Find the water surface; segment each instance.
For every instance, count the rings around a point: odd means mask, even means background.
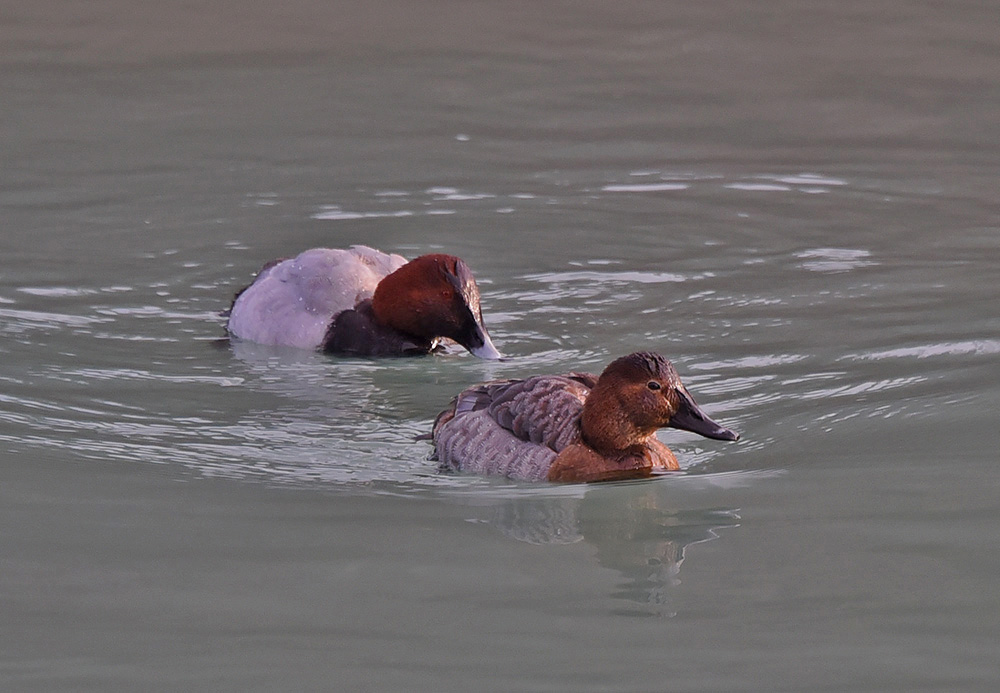
[[[171,2],[142,9],[107,0],[73,8],[45,1],[7,16],[0,38],[0,137],[6,148],[0,175],[0,509],[2,524],[0,674],[6,690],[210,689],[217,690],[995,690],[1000,629],[1000,503],[997,496],[999,376],[1000,45],[990,4],[822,6],[808,3],[511,5],[504,3],[309,3],[197,10]],[[652,482],[586,486],[534,485],[440,474],[419,436],[456,391],[481,379],[600,368],[634,349],[654,349],[671,358],[703,407],[744,436],[733,445],[662,431],[684,471]],[[486,363],[461,354],[391,361],[344,359],[245,344],[220,346],[224,307],[264,261],[314,246],[356,243],[410,256],[442,249],[464,257],[480,280],[487,325],[508,361]]]

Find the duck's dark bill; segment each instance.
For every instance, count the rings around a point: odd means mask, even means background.
[[[707,416],[704,412],[682,388],[679,392],[681,401],[678,410],[671,418],[669,426],[688,431],[713,439],[731,441],[739,440],[739,434],[722,426]]]

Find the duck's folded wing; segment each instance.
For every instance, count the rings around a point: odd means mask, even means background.
[[[537,376],[494,388],[487,411],[496,422],[520,440],[546,446],[557,453],[579,439],[579,420],[585,400],[590,388],[578,379],[571,376]]]
[[[433,433],[437,457],[445,467],[474,473],[497,474],[519,479],[536,480],[544,479],[549,467],[559,451],[579,440],[579,420],[593,377],[586,374],[571,374],[567,376],[539,376],[522,380],[493,381],[467,389],[457,397],[450,408],[442,412],[435,424]]]

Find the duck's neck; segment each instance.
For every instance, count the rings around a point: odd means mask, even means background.
[[[606,390],[598,383],[586,399],[581,418],[581,435],[584,442],[595,450],[606,455],[619,454],[627,452],[634,453],[647,446],[650,440],[655,437],[655,429],[643,430],[630,420],[625,408],[612,391]]]

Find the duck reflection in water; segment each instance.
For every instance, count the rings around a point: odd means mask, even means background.
[[[594,547],[599,565],[619,572],[624,579],[611,596],[637,605],[621,612],[631,615],[673,616],[669,606],[669,590],[680,582],[680,569],[688,546],[718,538],[720,530],[738,527],[739,517],[735,508],[678,509],[672,506],[658,483],[633,482],[602,487],[589,487],[581,497],[549,496],[528,496],[506,500],[495,507],[489,523],[509,538],[537,545],[584,543]]]

